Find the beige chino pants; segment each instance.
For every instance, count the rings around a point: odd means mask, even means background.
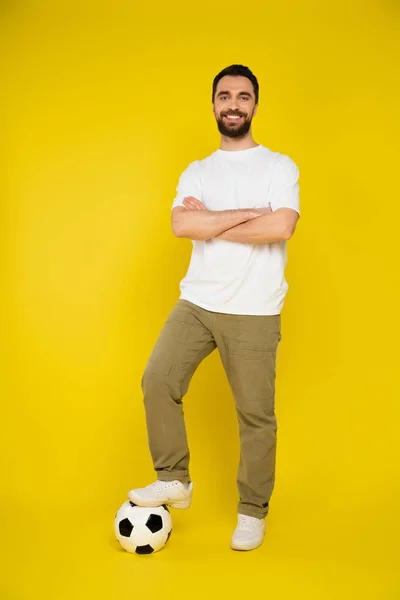
[[[268,514],[269,502],[274,487],[276,447],[275,384],[277,347],[281,338],[281,315],[267,316],[232,315],[207,311],[185,300],[179,300],[166,321],[147,364],[142,381],[149,446],[158,479],[169,481],[177,479],[185,483],[190,481],[189,468],[189,451],[184,420],[182,400],[187,392],[191,378],[202,360],[217,347],[234,397],[239,425],[240,445],[240,460],[237,482],[240,499],[238,509],[240,513],[260,518]]]

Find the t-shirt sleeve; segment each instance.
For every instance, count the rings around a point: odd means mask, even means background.
[[[296,210],[300,215],[299,180],[299,169],[293,160],[289,157],[285,155],[279,155],[279,159],[274,166],[270,191],[270,204],[272,211],[282,208],[290,208]]]
[[[173,202],[171,209],[179,206],[183,206],[183,199],[188,196],[192,196],[201,201],[202,201],[201,188],[198,173],[198,161],[194,161],[182,172],[176,189],[177,193]]]

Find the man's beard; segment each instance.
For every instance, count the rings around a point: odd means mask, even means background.
[[[252,118],[246,119],[242,122],[240,126],[236,126],[232,127],[228,125],[222,116],[221,118],[216,118],[219,131],[222,135],[232,138],[237,138],[244,137],[249,131],[251,126]]]

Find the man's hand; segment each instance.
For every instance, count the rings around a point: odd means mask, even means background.
[[[183,203],[186,209],[191,210],[206,210],[206,208],[203,203],[199,200],[193,197],[189,196],[184,198]]]

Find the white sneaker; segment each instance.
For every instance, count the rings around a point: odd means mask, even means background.
[[[193,482],[188,483],[186,485],[177,480],[171,481],[164,481],[158,480],[144,488],[133,489],[127,494],[130,501],[139,506],[155,507],[166,504],[174,508],[188,509],[190,507],[192,498]]]
[[[251,517],[246,515],[238,514],[238,523],[232,537],[231,548],[235,550],[244,550],[242,551],[252,550],[258,547],[262,544],[265,532],[265,518],[260,518],[262,519]]]

